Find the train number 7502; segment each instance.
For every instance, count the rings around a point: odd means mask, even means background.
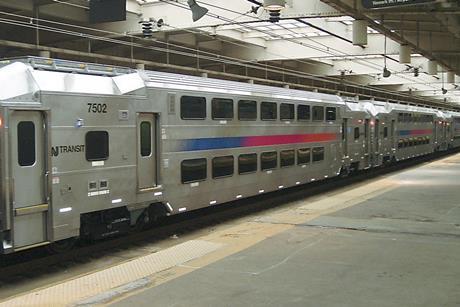
[[[107,104],[103,103],[104,104],[98,103],[88,103],[88,113],[107,113]]]

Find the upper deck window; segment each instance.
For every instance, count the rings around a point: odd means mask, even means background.
[[[313,106],[313,120],[316,121],[323,121],[324,119],[324,107],[320,106]]]
[[[294,106],[293,104],[281,103],[280,106],[280,119],[283,120],[293,120],[295,115],[294,112]]]
[[[304,120],[309,120],[311,119],[310,106],[308,105],[303,105],[299,104],[297,107],[297,120],[306,121]]]
[[[246,100],[241,100],[239,101],[238,102],[238,119],[241,120],[256,120],[257,118],[257,103],[256,101]]]
[[[206,119],[206,98],[204,97],[186,96],[182,96],[180,103],[181,119]]]
[[[277,118],[277,104],[273,102],[262,102],[261,105],[261,120],[276,120]]]
[[[233,100],[231,99],[219,98],[213,98],[212,101],[212,118],[215,119],[233,119],[234,117],[233,104]]]
[[[326,121],[335,121],[336,119],[336,114],[337,112],[335,107],[326,107]]]

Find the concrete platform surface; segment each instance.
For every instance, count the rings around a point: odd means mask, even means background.
[[[374,194],[339,210],[334,210],[311,219],[306,215],[303,222],[288,222],[282,219],[260,217],[253,222],[277,225],[282,224],[291,226],[237,252],[224,257],[203,261],[199,265],[181,264],[182,272],[170,272],[148,286],[110,303],[114,306],[332,306],[460,306],[460,154],[442,160],[413,168],[381,180],[382,192],[374,187]],[[337,201],[339,194],[330,199]]]

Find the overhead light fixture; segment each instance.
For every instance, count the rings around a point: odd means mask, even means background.
[[[386,68],[388,67],[384,67],[383,72],[383,77],[386,78],[390,77],[391,75],[391,71]]]
[[[391,72],[387,69],[387,60],[386,56],[387,42],[387,38],[385,34],[384,43],[384,60],[383,77],[386,78],[387,78],[391,76]]]
[[[144,38],[152,38],[153,34],[153,30],[155,26],[158,31],[164,25],[164,21],[163,19],[155,20],[154,18],[150,18],[148,19],[144,19],[139,21],[140,26],[141,24],[142,29],[142,33]]]
[[[278,10],[278,11],[284,8],[286,4],[286,1],[284,0],[264,0],[264,1],[263,5],[265,9],[270,11],[274,10]]]
[[[269,21],[273,23],[279,22],[280,18],[280,12],[284,7],[285,9],[286,1],[284,0],[264,0],[264,1],[263,5],[264,9],[268,11],[270,16]]]
[[[202,7],[197,4],[195,0],[188,0],[187,2],[192,12],[192,18],[195,23],[197,21],[207,14],[209,10],[206,8]]]

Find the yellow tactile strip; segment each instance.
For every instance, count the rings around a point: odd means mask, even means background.
[[[199,240],[191,240],[162,251],[135,259],[113,267],[108,269],[96,272],[74,279],[46,288],[29,293],[0,303],[0,306],[6,306],[10,307],[17,306],[64,306],[71,302],[75,302],[101,293],[143,278],[153,274],[184,263],[212,252],[220,248],[222,244]]]

